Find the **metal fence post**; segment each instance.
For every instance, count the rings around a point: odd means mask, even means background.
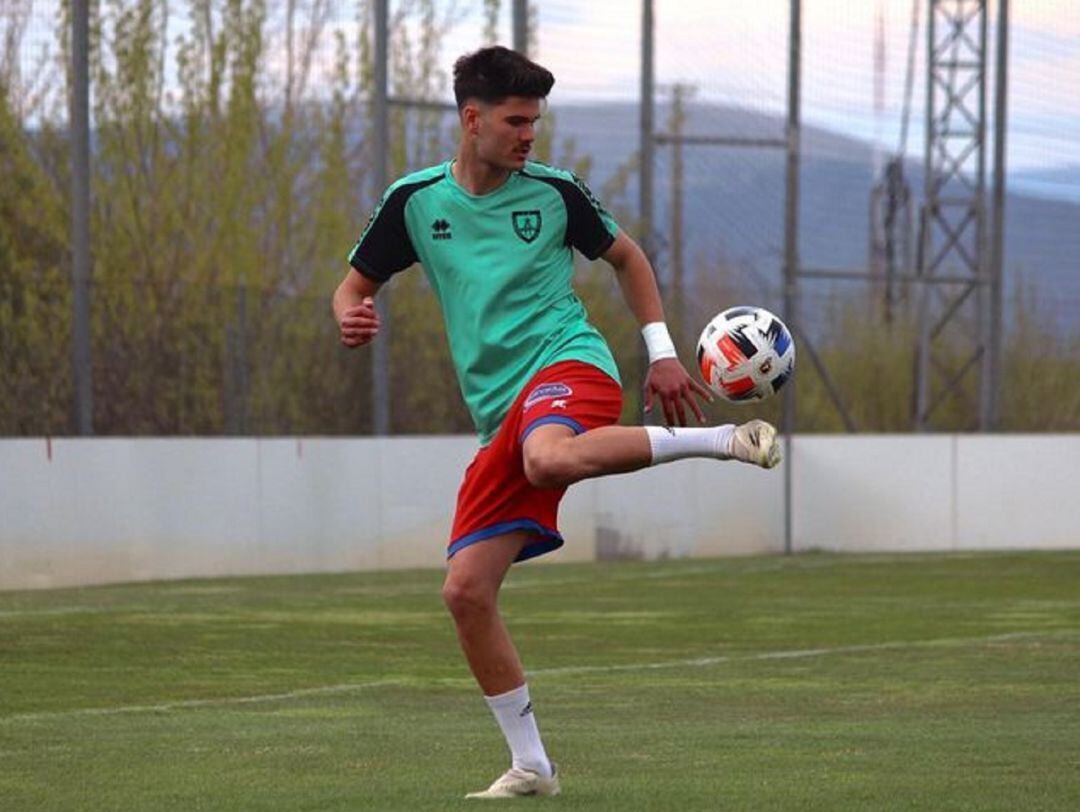
[[[799,267],[798,240],[799,177],[800,161],[800,81],[801,59],[801,0],[791,0],[789,42],[787,140],[785,215],[785,233],[783,318],[793,332],[799,331],[797,307],[798,303],[797,291]],[[784,515],[785,527],[784,552],[789,555],[793,550],[792,505],[793,434],[796,428],[796,386],[792,383],[785,387],[781,427],[784,435]]]
[[[653,0],[642,0],[639,144],[640,164],[639,193],[640,245],[655,269],[656,258],[655,243],[653,238],[654,214],[655,96],[654,34]],[[638,412],[646,423],[651,423],[651,416],[644,411],[643,387],[648,368],[648,359],[640,342],[639,351],[641,352],[642,386],[638,387]],[[656,270],[658,286],[663,293],[663,287],[658,269]]]
[[[1005,169],[1006,157],[1005,147],[1007,127],[1007,100],[1008,42],[1008,0],[999,0],[999,11],[997,25],[997,60],[995,78],[995,109],[992,202],[992,240],[989,281],[991,293],[990,310],[989,361],[987,368],[984,399],[987,411],[987,429],[994,430],[1000,428],[1000,382],[1002,335],[1002,298],[1003,292],[1004,218],[1006,183]]]
[[[388,12],[389,0],[376,0],[374,7],[374,62],[372,170],[376,195],[382,195],[388,184],[388,173],[387,169],[389,140],[388,97],[388,79],[389,35]],[[372,343],[372,433],[381,437],[390,433],[390,363],[392,335],[391,299],[388,285],[379,292],[381,324],[379,338]]]
[[[72,181],[72,260],[73,304],[72,351],[75,425],[77,434],[85,436],[93,434],[93,400],[90,306],[91,258],[90,253],[90,152],[89,147],[88,0],[74,0],[72,7],[72,82],[70,102]]]
[[[524,55],[528,56],[528,0],[513,0],[512,7],[512,25],[513,33],[512,38],[513,50]]]

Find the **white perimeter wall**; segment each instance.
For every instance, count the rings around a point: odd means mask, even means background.
[[[460,475],[477,448],[468,436],[382,439],[0,439],[0,590],[164,578],[441,566]],[[798,436],[794,442],[792,525],[795,550],[882,551],[1029,548],[1080,548],[1080,435],[958,436]],[[694,460],[575,485],[564,500],[559,522],[568,544],[548,560],[704,556],[781,552],[784,538],[783,468],[768,472],[742,465]]]

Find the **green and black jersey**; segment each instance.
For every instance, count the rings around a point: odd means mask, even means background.
[[[594,365],[618,381],[617,368],[605,340],[588,321],[584,307],[572,289],[574,247],[591,260],[597,258],[612,245],[618,230],[615,222],[575,174],[530,161],[495,191],[480,196],[468,193],[453,178],[450,161],[409,175],[390,186],[349,256],[351,266],[378,283],[419,261],[441,303],[459,383],[483,444],[490,442],[519,391],[538,370],[560,361],[577,360]]]

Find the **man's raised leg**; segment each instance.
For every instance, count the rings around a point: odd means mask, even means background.
[[[577,434],[567,425],[551,423],[538,426],[529,433],[524,443],[523,454],[526,475],[535,486],[545,488],[566,487],[582,479],[637,470],[653,465],[685,458],[735,459],[770,469],[781,461],[774,427],[764,421],[753,420],[740,426],[726,425],[707,428],[688,428],[605,426]]]

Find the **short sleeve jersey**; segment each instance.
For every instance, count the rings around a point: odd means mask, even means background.
[[[452,178],[451,161],[405,176],[390,186],[349,256],[349,263],[364,276],[381,283],[417,262],[421,263],[442,308],[458,381],[483,445],[493,438],[520,389],[538,371],[559,361],[576,360],[594,365],[619,382],[617,368],[605,340],[588,321],[585,309],[572,289],[573,249],[594,260],[611,247],[617,233],[616,223],[575,174],[530,161],[493,192],[477,196],[466,191]]]

